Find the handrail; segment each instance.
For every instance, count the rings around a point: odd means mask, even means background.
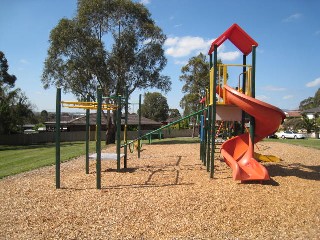
[[[123,147],[127,145],[129,145],[150,135],[160,131],[171,126],[176,124],[184,120],[200,113],[208,109],[207,108],[207,107],[195,112],[190,114],[173,122],[161,127],[157,129],[147,133],[129,142],[125,144],[121,145],[121,147]]]

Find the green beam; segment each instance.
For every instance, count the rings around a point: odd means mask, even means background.
[[[126,86],[125,93],[125,129],[123,129],[127,132],[125,133],[126,137],[124,144],[128,143],[127,142],[127,135],[128,117],[128,86]],[[124,167],[126,170],[127,166],[127,145],[125,145],[124,148]]]
[[[56,139],[56,188],[59,189],[60,187],[60,130],[61,112],[61,88],[57,88],[56,99]]]
[[[255,98],[255,80],[256,62],[256,46],[252,46],[252,69],[251,78],[252,76],[251,83],[251,87],[252,97]],[[252,143],[254,143],[255,125],[255,118],[252,116],[250,116],[250,136]],[[251,145],[254,147],[254,144]]]
[[[210,178],[213,178],[214,174],[214,163],[215,145],[215,136],[216,132],[215,128],[216,116],[216,96],[217,78],[218,80],[217,71],[218,67],[217,66],[218,62],[217,55],[217,45],[214,45],[214,70],[213,93],[211,93],[213,96],[214,101],[213,102],[211,116],[212,116],[211,123],[213,127],[212,126],[211,139],[211,155],[210,174]]]
[[[97,90],[97,99],[98,107],[97,105],[96,128],[97,135],[96,140],[96,183],[97,189],[101,189],[101,121],[102,101],[102,90],[103,89],[99,88]]]
[[[117,124],[116,122],[117,128],[116,126],[117,132],[116,131],[117,143],[116,148],[117,154],[117,170],[119,173],[121,166],[120,152],[121,144],[121,119],[122,115],[121,108],[121,96],[119,95],[117,99]]]
[[[245,74],[246,70],[246,55],[243,55],[243,68],[242,72],[243,70],[242,79],[242,90],[244,94],[246,91],[246,86],[247,88],[246,83],[247,75]],[[245,131],[245,118],[246,114],[245,111],[242,110],[241,125],[241,133],[243,134]]]
[[[212,106],[209,106],[208,108],[206,117],[207,119],[206,123],[207,127],[206,146],[206,160],[204,161],[204,165],[207,166],[207,170],[209,173],[210,169],[210,155],[211,157],[210,151],[211,147],[210,149],[211,137],[210,139],[212,128],[212,118],[211,114],[212,110]]]
[[[86,160],[85,158],[86,164],[86,174],[89,174],[89,152],[90,136],[90,110],[88,109],[86,109],[86,137],[85,135],[86,141],[86,147],[85,145],[86,153]],[[87,102],[90,102],[90,98],[88,94],[87,97]]]
[[[143,95],[139,94],[139,110],[138,114],[139,114],[138,131],[138,158],[140,158],[141,151],[140,149],[141,143],[140,145],[141,135],[141,104],[142,106],[141,97]],[[133,143],[133,142],[134,141],[130,142]]]

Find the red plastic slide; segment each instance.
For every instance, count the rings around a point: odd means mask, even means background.
[[[258,163],[254,158],[253,144],[248,133],[244,133],[229,140],[224,143],[221,148],[221,153],[226,163],[231,167],[234,180],[248,181],[251,180],[270,180],[269,175],[265,167]],[[224,86],[226,92],[225,96],[227,104],[232,104],[237,106],[255,118],[255,133],[254,142],[257,142],[276,131],[281,123],[285,118],[285,114],[278,108],[266,103],[241,93],[234,89],[226,85]]]

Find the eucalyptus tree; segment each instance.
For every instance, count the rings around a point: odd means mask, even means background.
[[[182,88],[182,92],[185,94],[180,102],[180,106],[184,111],[184,115],[187,115],[197,110],[199,105],[199,102],[205,95],[206,90],[209,88],[210,82],[209,75],[210,71],[209,62],[205,54],[200,53],[200,54],[194,57],[190,58],[187,64],[181,68],[182,75],[178,78],[185,83]],[[221,59],[218,59],[218,63],[221,64],[222,63]]]
[[[151,119],[155,121],[165,121],[168,119],[169,113],[169,107],[167,102],[167,98],[162,95],[161,93],[157,92],[148,92],[144,94],[144,99],[143,103],[141,107],[141,115],[145,117]]]
[[[201,53],[199,55],[194,57],[190,58],[187,64],[183,66],[181,70],[182,74],[179,79],[185,83],[182,88],[182,92],[186,94],[184,96],[181,100],[180,103],[181,108],[184,109],[184,115],[187,115],[192,112],[196,111],[199,104],[200,99],[204,96],[206,89],[209,88],[209,63],[206,56]]]
[[[59,86],[66,92],[71,92],[79,99],[84,99],[88,94],[93,101],[96,97],[96,88],[101,87],[105,96],[116,95],[123,95],[127,85],[129,95],[137,89],[156,88],[165,92],[171,90],[171,82],[169,77],[161,74],[167,63],[164,53],[163,45],[166,39],[165,35],[152,19],[149,11],[144,5],[128,0],[78,0],[77,13],[75,17],[71,19],[62,18],[50,34],[48,54],[44,64],[42,82],[45,89],[51,86]],[[110,120],[108,129],[114,129]]]
[[[88,94],[95,99],[96,88],[101,86],[105,95],[124,94],[125,85],[129,88],[129,96],[134,90],[152,87],[166,92],[170,90],[171,86],[170,78],[161,74],[167,62],[164,54],[163,45],[166,38],[162,31],[153,21],[149,12],[142,4],[133,2],[129,0],[78,0],[77,15],[72,19],[62,18],[50,34],[50,46],[48,50],[48,55],[45,61],[42,79],[43,85],[46,88],[53,85],[62,87],[65,92],[71,92],[79,98],[83,98]]]
[[[15,75],[8,73],[9,65],[4,53],[0,50],[0,134],[8,134],[13,133],[19,131],[19,126],[21,126],[27,122],[33,120],[34,116],[32,110],[32,106],[26,95],[22,92],[20,88],[15,88],[15,83],[17,79]]]

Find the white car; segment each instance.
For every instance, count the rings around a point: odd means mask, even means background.
[[[277,137],[280,138],[284,139],[288,138],[295,139],[303,139],[307,137],[304,134],[291,131],[284,131],[282,132],[276,133]]]

